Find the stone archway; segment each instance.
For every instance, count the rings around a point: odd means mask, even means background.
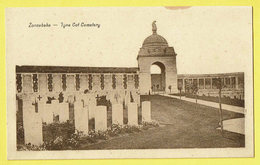
[[[174,48],[168,45],[168,43],[166,39],[157,33],[157,28],[154,21],[152,29],[152,34],[145,39],[140,49],[137,57],[138,63],[138,70],[140,86],[139,88],[140,94],[145,95],[151,93],[152,91],[156,91],[160,92],[160,91],[168,93],[178,93],[177,86],[177,78],[176,55]],[[157,74],[151,74],[151,65],[155,65],[161,68],[161,73],[156,75]]]
[[[151,68],[150,66],[151,82],[151,90],[152,92],[156,92],[165,91],[166,84],[165,73],[165,65],[162,63],[157,61],[157,62],[152,63]]]

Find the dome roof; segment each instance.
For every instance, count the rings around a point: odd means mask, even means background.
[[[155,23],[157,22],[155,20],[152,24],[152,30],[153,34],[146,38],[143,43],[143,47],[168,47],[168,43],[167,43],[166,39],[161,36],[157,34],[157,27]]]
[[[148,47],[152,46],[161,47],[168,47],[168,44],[165,38],[161,36],[156,33],[153,33],[153,34],[149,36],[145,39],[143,43],[143,47]]]

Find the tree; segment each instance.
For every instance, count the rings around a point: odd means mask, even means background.
[[[223,114],[222,110],[221,97],[222,88],[224,88],[224,86],[222,82],[221,78],[214,79],[216,80],[216,86],[219,91],[218,94],[219,94],[218,99],[219,97],[218,101],[219,99],[219,122],[221,129],[222,137],[223,135]]]
[[[178,89],[180,92],[180,100],[181,98],[181,92],[183,87],[182,83],[178,83]]]
[[[170,94],[171,92],[172,86],[170,85],[169,84],[168,89],[170,90]]]
[[[191,87],[192,93],[194,96],[195,94],[196,104],[196,110],[197,108],[197,97],[198,87],[196,83],[193,83]]]

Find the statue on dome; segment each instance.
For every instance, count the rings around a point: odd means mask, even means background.
[[[152,26],[152,30],[155,35],[157,30],[156,21],[153,21]]]

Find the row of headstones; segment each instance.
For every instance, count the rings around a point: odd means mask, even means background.
[[[25,144],[32,143],[30,144],[39,145],[43,143],[42,123],[45,122],[48,124],[53,123],[54,119],[52,118],[56,115],[60,116],[59,117],[59,122],[66,122],[69,118],[69,103],[60,103],[57,101],[52,101],[52,104],[45,104],[42,102],[38,102],[38,109],[36,113],[35,106],[29,101],[24,101],[23,106],[23,118],[24,134]],[[75,130],[81,131],[85,134],[88,134],[89,129],[88,126],[89,119],[95,118],[95,131],[105,131],[107,128],[107,106],[84,105],[82,101],[76,101],[74,104],[74,112]],[[127,103],[128,111],[128,125],[138,125],[138,103]],[[112,104],[112,124],[118,124],[123,125],[123,104]],[[142,104],[142,121],[151,122],[151,103],[148,101],[144,101]]]

